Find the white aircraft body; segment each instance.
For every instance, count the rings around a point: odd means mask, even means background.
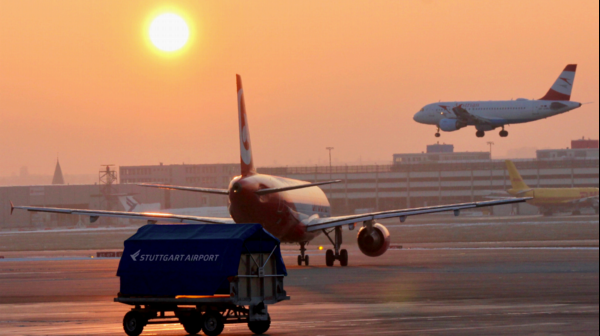
[[[181,209],[162,209],[161,203],[148,203],[144,204],[140,203],[132,196],[119,196],[119,201],[127,212],[140,212],[144,213],[151,212],[165,212],[176,215],[221,218],[230,218],[229,210],[227,206],[217,207],[179,208]]]
[[[469,126],[474,126],[477,130],[476,137],[481,138],[485,137],[485,132],[501,128],[500,137],[506,137],[510,134],[505,129],[506,125],[527,123],[559,115],[581,107],[581,103],[571,101],[571,96],[577,65],[568,65],[547,94],[539,100],[520,99],[508,101],[481,101],[459,102],[443,102],[431,104],[426,106],[414,116],[414,120],[419,123],[429,125],[434,125],[438,127],[438,131],[435,136],[440,137],[440,130],[446,132],[453,132]]]

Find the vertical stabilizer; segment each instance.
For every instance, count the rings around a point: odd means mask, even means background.
[[[254,166],[251,143],[249,125],[246,110],[241,76],[237,74],[237,90],[238,102],[239,124],[241,159],[241,168],[242,176],[248,176],[256,174],[256,171]]]
[[[546,95],[539,100],[554,101],[570,101],[576,73],[577,65],[572,64],[567,66],[563,72]]]
[[[530,190],[529,186],[525,183],[522,177],[513,162],[507,159],[506,164],[507,168],[509,172],[511,181],[512,187],[515,190]]]
[[[132,212],[136,211],[136,210],[140,204],[137,202],[133,196],[119,196],[118,198],[120,202],[124,208],[127,212]]]

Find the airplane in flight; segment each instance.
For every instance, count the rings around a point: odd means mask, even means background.
[[[577,66],[573,64],[567,66],[552,87],[544,97],[538,100],[520,99],[508,101],[487,101],[443,102],[431,104],[426,106],[413,117],[416,122],[423,124],[436,126],[438,130],[435,136],[439,138],[441,136],[440,131],[449,132],[454,132],[473,125],[477,130],[476,135],[479,139],[485,137],[487,131],[492,131],[501,127],[500,137],[508,137],[509,133],[505,129],[506,125],[527,123],[559,115],[581,107],[583,104],[571,101],[571,97]]]
[[[250,130],[246,109],[241,77],[237,75],[237,97],[238,103],[241,176],[235,177],[231,182],[228,189],[216,189],[143,184],[139,186],[184,191],[223,195],[229,197],[229,211],[231,218],[217,218],[179,215],[164,213],[141,213],[17,206],[11,205],[11,211],[17,209],[29,211],[89,216],[92,223],[103,217],[123,218],[145,220],[150,224],[234,224],[259,223],[270,233],[285,243],[300,244],[299,266],[311,264],[306,253],[306,245],[321,234],[326,234],[333,246],[326,254],[326,263],[329,268],[338,260],[343,267],[348,265],[348,251],[342,248],[342,229],[347,226],[351,230],[362,224],[357,237],[359,249],[368,257],[380,257],[390,248],[391,238],[388,229],[377,221],[382,219],[397,218],[404,223],[408,217],[443,212],[453,212],[455,216],[459,216],[462,210],[525,202],[527,198],[517,198],[475,203],[455,204],[420,208],[379,212],[337,217],[332,217],[330,203],[326,195],[319,186],[328,185],[342,181],[321,181],[313,183],[260,174],[256,170],[251,143]]]
[[[512,161],[507,160],[506,164],[510,177],[512,185],[512,189],[508,190],[509,194],[516,197],[529,197],[532,199],[528,203],[538,207],[545,216],[550,216],[555,212],[572,212],[573,215],[581,215],[581,210],[588,208],[594,209],[597,215],[599,212],[599,188],[554,188],[550,189],[544,188],[531,188],[527,185]]]

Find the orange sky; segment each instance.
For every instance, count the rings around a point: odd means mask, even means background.
[[[413,123],[412,116],[424,105],[441,100],[487,100],[542,97],[567,63],[579,63],[573,100],[596,103],[568,114],[531,124],[511,126],[509,139],[500,139],[496,131],[476,140],[473,128],[442,136],[441,141],[454,144],[459,151],[485,151],[489,140],[496,142],[495,154],[505,157],[510,149],[568,147],[572,138],[599,137],[599,1],[517,0],[490,1],[474,0],[272,0],[220,0],[162,1],[0,0],[0,176],[9,175],[25,165],[34,174],[52,174],[58,152],[66,174],[95,174],[100,164],[112,163],[116,165],[239,162],[235,84],[235,73],[243,74],[255,159],[260,166],[326,163],[326,146],[335,146],[335,162],[390,161],[393,153],[423,151],[426,145],[436,142],[434,128]],[[148,45],[145,30],[149,19],[171,3],[177,3],[176,10],[184,14],[195,30],[189,48],[172,58],[157,53]]]

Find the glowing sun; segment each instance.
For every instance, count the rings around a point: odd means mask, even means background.
[[[150,39],[154,45],[159,49],[166,52],[174,52],[184,47],[188,42],[190,34],[189,27],[183,18],[175,14],[170,13],[166,13],[155,18],[150,25],[149,33]]]

